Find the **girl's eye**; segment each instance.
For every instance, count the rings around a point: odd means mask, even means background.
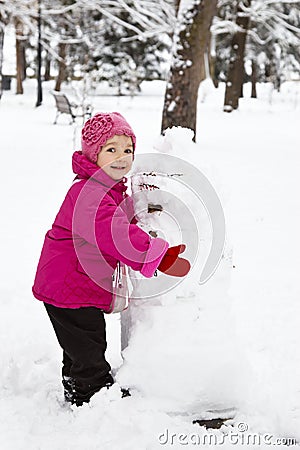
[[[128,153],[133,153],[133,150],[131,149],[126,149],[125,152]]]
[[[108,148],[107,151],[110,152],[115,152],[115,149],[113,148]]]

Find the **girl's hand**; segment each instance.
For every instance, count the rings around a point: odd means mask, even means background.
[[[162,272],[168,275],[179,277],[184,277],[189,271],[191,267],[189,261],[185,259],[178,256],[181,252],[182,254],[187,247],[183,244],[171,247],[170,247],[165,254],[157,269]]]

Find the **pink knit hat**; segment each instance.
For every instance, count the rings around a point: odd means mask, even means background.
[[[98,113],[86,121],[81,134],[81,142],[82,152],[88,159],[94,163],[97,161],[97,156],[101,149],[108,139],[112,138],[115,135],[128,135],[132,140],[134,149],[135,149],[136,137],[132,129],[123,116],[117,112],[110,113]]]

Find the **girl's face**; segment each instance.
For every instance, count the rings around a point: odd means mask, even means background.
[[[106,141],[105,145],[103,145],[98,155],[97,160],[97,165],[107,174],[114,180],[120,180],[128,173],[132,166],[134,147],[131,138],[125,135],[114,135],[113,137]]]

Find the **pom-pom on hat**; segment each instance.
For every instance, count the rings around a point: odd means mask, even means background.
[[[136,137],[131,127],[122,115],[117,112],[110,113],[98,113],[86,121],[81,134],[81,146],[82,152],[88,159],[94,163],[97,163],[97,156],[101,149],[108,139],[112,138],[115,135],[128,135],[132,140],[134,149],[135,151]]]

